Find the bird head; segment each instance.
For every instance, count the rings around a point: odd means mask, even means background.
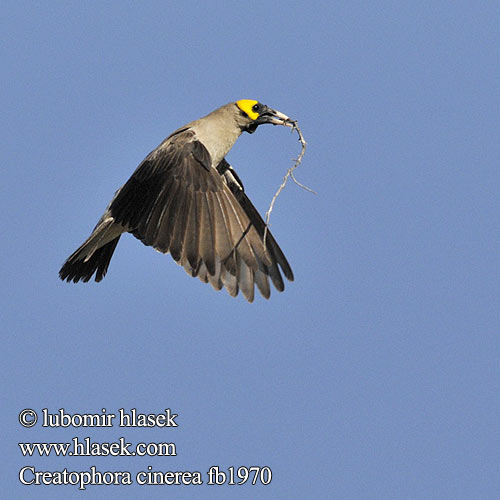
[[[291,122],[290,118],[284,114],[265,105],[255,100],[244,99],[236,102],[237,112],[238,112],[237,121],[242,131],[253,133],[260,124],[287,125]]]

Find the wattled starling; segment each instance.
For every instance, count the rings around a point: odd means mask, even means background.
[[[236,296],[240,289],[250,303],[254,298],[254,283],[265,298],[270,296],[269,277],[278,291],[284,291],[283,273],[288,280],[293,281],[293,271],[270,231],[265,232],[265,222],[245,193],[242,182],[225,157],[243,132],[253,133],[260,124],[288,125],[292,122],[286,115],[254,100],[244,99],[224,105],[211,113],[176,130],[145,158],[125,184],[118,190],[90,236],[66,261],[59,272],[60,278],[69,282],[89,281],[95,273],[95,281],[100,282],[105,275],[111,258],[122,233],[129,232],[145,244],[163,253],[167,253],[192,276],[209,283],[218,291],[224,286],[231,296]]]

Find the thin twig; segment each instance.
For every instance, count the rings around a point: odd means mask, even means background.
[[[307,144],[299,127],[296,120],[287,120],[283,125],[291,127],[292,131],[297,130],[299,137],[298,139],[301,144],[302,148],[300,153],[294,161],[294,165],[288,169],[286,175],[285,175],[281,184],[272,199],[268,210],[265,215],[265,226],[264,237],[263,239],[265,248],[267,248],[266,244],[266,240],[269,224],[271,213],[277,198],[286,185],[289,177],[300,187],[314,194],[317,194],[313,190],[297,181],[294,175],[294,171],[300,164],[305,153],[306,145]]]

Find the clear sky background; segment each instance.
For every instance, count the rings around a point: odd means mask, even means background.
[[[2,297],[2,496],[19,499],[166,499],[497,499],[500,491],[500,312],[499,304],[500,8],[498,2],[431,1],[323,2],[75,2],[28,2],[16,0],[2,6],[0,121],[2,160]],[[191,278],[170,259],[127,235],[120,242],[104,282],[74,285],[60,282],[57,271],[68,255],[86,238],[113,195],[149,151],[177,127],[228,102],[243,98],[258,99],[298,120],[309,146],[296,178],[317,191],[316,197],[290,183],[277,201],[271,218],[272,230],[294,268],[296,280],[268,301],[258,297],[252,305]],[[74,486],[22,486],[17,479],[20,468],[28,464],[40,471],[89,471],[144,471],[201,471],[206,483],[209,466],[269,466],[274,474],[269,486],[90,486],[82,493]],[[287,128],[267,126],[241,138],[228,156],[262,214],[301,146]],[[134,408],[143,413],[177,412],[178,428],[66,428],[20,427],[17,414],[25,408],[82,414]],[[177,457],[22,457],[18,442],[68,442],[75,436],[101,442],[175,442]]]

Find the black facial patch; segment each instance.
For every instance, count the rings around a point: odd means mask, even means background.
[[[246,132],[251,134],[254,133],[257,128],[258,124],[253,123],[244,127],[242,130]]]
[[[252,108],[252,112],[253,111],[259,114],[261,113],[263,107],[260,103],[256,103]]]

